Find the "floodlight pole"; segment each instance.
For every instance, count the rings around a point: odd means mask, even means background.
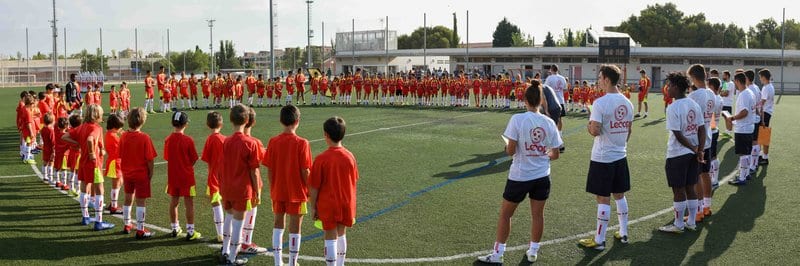
[[[274,77],[275,67],[274,44],[274,12],[273,7],[274,9],[273,1],[269,0],[269,9],[270,15],[269,13],[270,33],[270,39],[269,37],[270,43],[270,70],[269,77],[272,78]]]
[[[64,40],[64,67],[63,65],[64,71],[64,75],[65,81],[66,81],[68,77],[67,74],[68,69],[67,60],[67,39],[66,28],[64,28],[64,32],[63,36]]]
[[[784,56],[785,50],[785,8],[783,8],[782,30],[781,39],[781,95],[778,101],[779,103],[780,99],[784,93],[784,76],[785,60]]]
[[[311,5],[313,2],[313,0],[306,0],[307,8],[307,61],[307,65],[306,67],[307,69],[312,67],[312,59],[311,44],[312,32],[310,28],[311,20]]]
[[[322,71],[324,77],[325,69],[324,63],[326,58],[325,59],[324,42],[325,42],[324,39],[324,22],[323,20],[321,27],[321,55],[320,59],[321,61],[320,68]]]
[[[351,69],[352,73],[350,74],[355,74],[355,34],[354,27],[355,23],[353,18],[352,20],[351,39],[351,50],[352,62]]]
[[[208,24],[210,35],[209,48],[211,60],[211,73],[213,74],[214,72],[215,62],[213,46],[213,29],[214,25],[212,24],[217,20],[212,19],[206,20]]]
[[[27,27],[26,29],[26,73],[28,86],[30,86],[30,67],[29,44],[29,32]]]
[[[427,63],[427,51],[426,53],[427,45],[427,18],[426,13],[423,13],[423,27],[424,31],[423,38],[423,58],[424,62],[423,67],[424,67],[423,71],[423,75],[428,72],[426,71],[428,70]]]
[[[135,53],[134,58],[136,58],[136,80],[138,81],[140,77],[139,74],[141,70],[139,65],[140,61],[138,46],[138,28],[135,28]]]
[[[103,56],[103,42],[102,33],[102,29],[101,27],[99,31],[100,43],[100,56],[99,54],[100,66],[101,74],[104,73]]]
[[[386,62],[385,63],[385,68],[384,77],[385,79],[388,74],[389,60],[388,56],[389,44],[389,31],[388,16],[386,16],[385,21],[386,26],[385,31],[384,37],[385,41],[385,58]]]
[[[467,10],[466,13],[466,44],[465,48],[466,48],[465,72],[469,74],[469,65],[470,61],[469,56],[469,49],[470,45],[469,40],[469,10]]]
[[[170,50],[170,31],[168,27],[167,32],[167,44],[166,59],[169,64],[168,65],[168,71],[167,71],[169,74],[171,78],[171,67]]]
[[[52,29],[53,35],[53,71],[53,78],[55,83],[59,82],[58,74],[58,70],[57,47],[57,41],[58,33],[57,29],[56,8],[56,1],[54,0],[52,1],[53,11]],[[66,70],[66,66],[65,64],[65,68]]]

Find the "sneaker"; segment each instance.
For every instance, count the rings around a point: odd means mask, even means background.
[[[753,178],[753,171],[751,171],[751,173],[747,175],[745,180],[752,180]]]
[[[481,256],[477,258],[477,260],[484,263],[497,264],[503,264],[503,256],[498,257],[493,254],[488,254],[490,255]]]
[[[658,230],[662,232],[679,234],[684,232],[684,229],[676,226],[673,224],[668,224],[670,225],[663,226],[658,228]]]
[[[65,191],[70,190],[70,189],[69,185],[65,184],[64,184],[60,187],[62,191]]]
[[[227,265],[245,265],[248,261],[248,259],[246,258],[235,258],[232,262],[230,259],[228,254],[226,254],[222,257],[224,257],[224,264]]]
[[[706,216],[711,216],[712,214],[712,210],[711,212],[710,208],[704,208],[703,211],[703,215]]]
[[[634,118],[638,118],[642,116],[640,114],[636,114],[634,117]]]
[[[94,230],[97,231],[106,230],[111,229],[115,227],[115,225],[107,222],[95,222],[94,225]]]
[[[691,224],[691,225],[687,223],[686,225],[685,223],[685,228],[689,230],[690,231],[697,231],[697,229],[698,229],[696,224]]]
[[[122,234],[126,234],[124,235],[130,234],[132,229],[132,225],[128,224],[123,226]]]
[[[257,254],[266,253],[268,250],[266,248],[260,247],[254,243],[252,243],[248,245],[246,244],[242,244],[241,247],[240,253],[247,254]]]
[[[648,114],[646,113],[641,117],[643,118],[647,118]]]
[[[765,159],[761,157],[759,157],[760,159],[758,164],[761,165],[768,165],[769,163],[768,159]]]
[[[62,183],[59,181],[58,180],[55,184],[55,187],[58,188],[62,187]]]
[[[595,242],[594,238],[590,238],[586,239],[580,239],[578,243],[585,248],[589,248],[597,250],[604,250],[605,246],[605,242],[599,243]]]
[[[181,228],[177,228],[179,229],[173,229],[171,233],[172,237],[176,237],[183,232]]]
[[[745,180],[741,180],[735,179],[734,180],[730,180],[728,183],[731,185],[738,186],[746,185],[746,181]]]
[[[200,239],[202,238],[202,234],[196,231],[190,234],[187,233],[186,238],[187,241],[191,241],[195,240]]]
[[[80,224],[83,225],[88,225],[92,223],[93,221],[94,223],[94,219],[89,217],[83,217]]]
[[[109,207],[109,214],[122,214],[122,209],[118,207]]]
[[[622,234],[618,231],[617,230],[614,234],[614,238],[618,240],[622,243],[627,244],[628,242],[628,236],[626,235],[620,235]]]
[[[720,185],[719,184],[718,182],[714,183],[712,185],[712,190],[714,190],[718,189]]]
[[[532,263],[537,261],[536,260],[538,259],[538,255],[536,252],[532,252],[530,249],[526,251],[526,255],[528,262]]]
[[[74,197],[78,196],[78,193],[77,192],[73,190],[69,190],[68,192],[69,196]]]
[[[135,239],[139,239],[140,240],[152,238],[154,235],[155,234],[151,232],[145,229],[146,230],[137,230],[136,234],[135,235]]]
[[[563,146],[559,147],[559,151],[560,153],[564,153],[565,151],[565,146],[561,145]]]

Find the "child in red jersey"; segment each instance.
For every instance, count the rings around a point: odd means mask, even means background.
[[[266,253],[267,249],[259,246],[252,241],[257,215],[257,207],[253,207],[253,208],[245,212],[243,228],[242,242],[240,251],[241,253],[256,254]],[[261,161],[265,152],[263,144],[259,139],[252,136],[251,131],[256,122],[256,112],[252,107],[248,107],[248,121],[245,125],[244,134],[249,137],[258,144],[259,152],[259,161]],[[260,169],[256,169],[257,189],[260,191],[263,187],[263,182],[262,182]]]
[[[63,184],[67,184],[71,174],[67,165],[67,158],[69,151],[69,144],[61,138],[67,131],[69,127],[69,123],[66,117],[58,118],[57,124],[56,122],[57,129],[54,134],[55,139],[54,150],[55,154],[54,165],[56,171],[55,178],[50,178],[50,185]],[[74,187],[70,190],[70,194],[74,194]]]
[[[104,144],[106,149],[107,157],[104,169],[105,170],[104,175],[112,180],[111,201],[109,208],[109,214],[122,214],[122,210],[117,203],[119,192],[123,182],[123,177],[121,167],[121,160],[119,156],[119,140],[120,142],[119,132],[123,125],[122,118],[116,114],[110,114],[106,123],[106,133],[104,137]],[[114,89],[112,85],[112,92]]]
[[[47,182],[54,178],[53,175],[54,151],[55,151],[55,139],[54,118],[53,114],[48,112],[44,114],[43,119],[43,124],[44,126],[41,130],[40,134],[43,142],[42,147],[42,163],[43,161],[42,172],[43,174],[42,181]]]
[[[165,139],[163,158],[167,161],[168,175],[168,184],[165,192],[171,197],[170,208],[170,215],[172,231],[172,237],[177,237],[182,231],[180,228],[178,218],[178,205],[181,197],[184,199],[185,209],[185,213],[187,221],[186,228],[187,229],[186,240],[195,240],[203,237],[200,233],[195,231],[194,224],[194,209],[193,198],[196,194],[195,186],[196,182],[194,174],[194,165],[198,159],[193,139],[184,133],[189,121],[188,113],[177,111],[172,116],[171,123],[174,128],[174,132]]]
[[[129,234],[132,228],[130,221],[130,212],[135,198],[137,209],[136,207],[137,230],[135,236],[136,239],[146,239],[150,238],[154,235],[145,229],[146,205],[146,199],[151,197],[151,181],[153,174],[153,160],[157,155],[151,139],[149,135],[141,131],[141,128],[146,121],[147,117],[147,113],[144,108],[139,107],[132,109],[127,119],[129,129],[121,136],[119,145],[120,159],[125,163],[121,165],[122,173],[125,178],[124,186],[125,198],[123,209],[123,223],[124,225],[123,234]]]
[[[259,167],[259,146],[252,138],[244,135],[244,128],[248,121],[248,108],[238,103],[230,111],[230,119],[234,128],[234,133],[225,139],[223,146],[223,152],[224,156],[221,163],[222,167],[220,178],[220,192],[226,214],[223,227],[223,243],[221,255],[221,260],[231,264],[241,265],[247,262],[247,258],[237,258],[239,250],[245,212],[260,204],[261,192],[258,188],[257,171]]]
[[[296,265],[301,239],[300,225],[303,217],[307,212],[306,204],[307,198],[307,187],[306,183],[311,165],[311,155],[309,142],[295,133],[300,121],[300,111],[295,106],[289,105],[281,108],[280,121],[284,129],[282,133],[269,140],[267,151],[263,157],[262,163],[268,168],[268,175],[270,183],[270,195],[272,200],[273,212],[275,216],[272,242],[274,255],[277,264],[281,258],[282,239],[285,226],[285,216],[289,215],[290,256],[289,265]]]
[[[119,94],[116,89],[115,85],[111,85],[111,90],[109,93],[109,101],[110,113],[115,114],[120,108],[119,98]]]
[[[345,121],[337,116],[325,121],[323,125],[325,139],[329,148],[315,158],[308,182],[310,189],[309,203],[312,219],[321,221],[324,232],[325,246],[325,258],[328,265],[343,265],[345,260],[347,247],[346,234],[346,227],[352,227],[355,222],[356,212],[356,184],[359,178],[358,168],[353,154],[342,146],[341,142],[345,135],[346,128]]]
[[[217,241],[222,243],[223,237],[223,210],[221,204],[222,199],[219,192],[219,176],[221,167],[221,159],[223,155],[223,143],[226,137],[220,133],[223,123],[222,117],[217,111],[209,112],[206,119],[206,126],[213,131],[207,138],[202,153],[201,160],[207,163],[208,167],[207,187],[206,194],[209,198],[212,208],[213,218],[217,235]]]

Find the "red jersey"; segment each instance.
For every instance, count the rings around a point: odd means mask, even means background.
[[[219,178],[223,155],[223,144],[225,140],[225,136],[220,133],[213,133],[207,137],[202,153],[201,160],[207,163],[208,169],[207,185],[211,193],[219,191]]]
[[[240,200],[249,200],[257,196],[253,194],[253,185],[250,178],[250,171],[259,168],[259,151],[258,144],[251,138],[245,135],[241,132],[237,132],[226,138],[223,144],[223,151],[222,166],[220,180],[220,193],[223,199],[235,201]]]
[[[70,130],[69,134],[72,139],[78,142],[80,149],[79,169],[91,169],[95,168],[99,169],[102,167],[103,157],[100,151],[103,149],[103,133],[102,129],[97,123],[82,123],[79,127]],[[89,148],[87,141],[89,137],[93,137],[96,144]],[[90,158],[89,153],[93,153],[96,158]],[[90,159],[95,159],[94,161]]]
[[[120,136],[119,151],[119,156],[122,162],[124,162],[121,166],[122,172],[125,179],[146,180],[149,176],[149,172],[148,165],[151,160],[152,162],[157,155],[150,136],[143,132],[139,131],[127,131]]]
[[[168,186],[178,188],[187,188],[195,185],[194,165],[198,158],[193,139],[182,133],[173,132],[165,140],[163,158],[167,161],[168,173]]]
[[[39,123],[44,124],[44,114],[46,114],[52,111],[51,107],[47,102],[43,101],[39,101],[37,104],[37,106],[41,115]]]
[[[256,78],[252,76],[248,76],[245,81],[245,83],[247,86],[248,93],[251,94],[255,93],[256,87],[256,82],[257,84]]]
[[[270,184],[270,195],[273,201],[290,202],[303,202],[307,201],[307,186],[300,174],[301,170],[311,168],[312,160],[309,143],[306,139],[300,137],[295,134],[284,133],[270,139],[268,143],[268,148],[263,157],[262,163],[270,169],[271,176],[269,176]]]
[[[210,80],[208,78],[204,78],[201,82],[202,92],[204,96],[204,97],[208,97],[208,96],[211,92],[210,90],[211,84]]]
[[[314,161],[308,181],[308,185],[319,190],[316,206],[321,220],[343,221],[352,223],[353,218],[355,218],[356,204],[356,185],[359,178],[359,174],[355,159],[351,152],[343,147],[331,147],[316,157]]]
[[[110,130],[105,133],[104,140],[104,146],[106,150],[106,156],[107,161],[111,161],[115,160],[120,161],[119,146],[120,138],[118,134]]]
[[[42,128],[40,134],[43,142],[42,149],[42,158],[45,163],[50,162],[53,157],[55,149],[55,133],[52,124]]]
[[[159,90],[163,90],[166,83],[166,74],[162,73],[159,73],[157,76],[156,81],[157,79],[157,85]]]

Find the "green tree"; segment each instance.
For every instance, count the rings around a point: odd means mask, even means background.
[[[220,41],[220,50],[215,53],[215,62],[220,69],[237,69],[242,68],[241,64],[239,60],[236,56],[236,52],[232,41],[226,40],[228,41]]]
[[[514,33],[512,36],[512,46],[515,47],[533,47],[534,45],[534,38],[530,35],[524,36],[520,33]]]
[[[556,46],[556,42],[554,41],[553,36],[551,32],[548,32],[543,43],[543,46],[546,47],[554,47]]]
[[[425,28],[421,27],[416,29],[409,35],[402,35],[398,37],[398,49],[421,49],[425,46],[432,49],[437,48],[451,48],[452,37],[454,31],[444,26],[427,27],[427,45],[425,45]]]
[[[521,34],[520,29],[515,25],[509,22],[507,18],[504,17],[498,24],[493,34],[492,47],[512,47],[514,43],[513,38],[514,34]]]
[[[456,13],[453,13],[453,21],[452,36],[450,40],[450,47],[452,48],[456,48],[459,46],[460,40],[459,36],[457,32],[457,22]]]
[[[616,27],[618,31],[627,33],[642,46],[667,47],[723,47],[730,48],[743,47],[744,31],[740,28],[732,24],[713,24],[708,21],[703,13],[686,16],[683,12],[679,11],[674,3],[649,5],[640,12],[639,16],[633,15]],[[775,24],[766,23],[764,29],[751,29],[751,34],[759,34],[759,41],[756,45],[761,46],[762,41],[769,42],[769,34],[774,34],[773,30],[766,30]],[[775,43],[766,43],[771,47]]]
[[[48,60],[53,56],[49,55],[45,55],[40,52],[38,52],[30,59],[33,60]]]
[[[101,63],[100,57],[96,54],[91,54],[84,48],[82,51],[76,54],[70,55],[70,58],[77,59],[81,59],[81,71],[91,71],[100,72],[101,68]],[[102,68],[104,70],[109,70],[108,64],[108,60],[104,58],[102,62],[103,67]]]

